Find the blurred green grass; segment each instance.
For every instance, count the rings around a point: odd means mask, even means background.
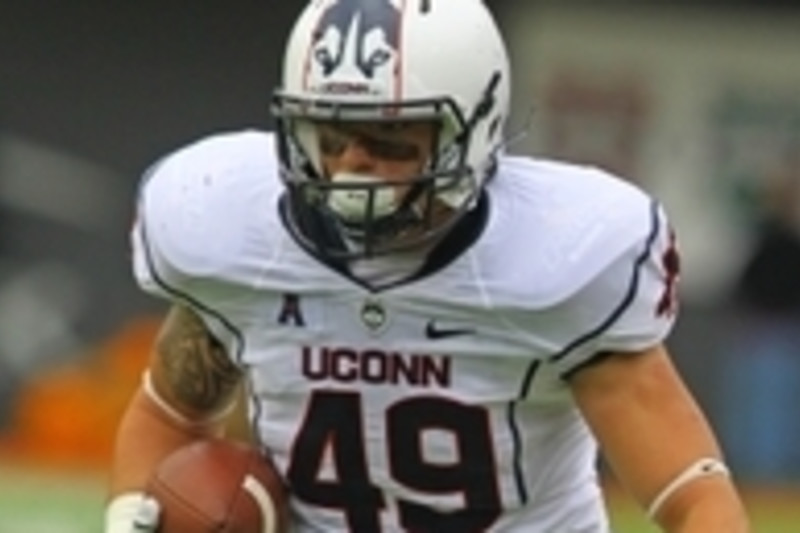
[[[7,466],[1,466],[0,471],[0,533],[102,533],[103,498],[105,479],[102,474],[91,474],[80,471],[55,471]]]
[[[7,466],[0,466],[0,533],[101,533],[105,476],[101,473],[89,473],[85,471],[56,471]],[[754,521],[754,533],[800,533],[800,491],[749,489],[745,491],[745,499]],[[658,533],[657,529],[647,523],[641,511],[627,496],[611,490],[609,497],[615,533]]]

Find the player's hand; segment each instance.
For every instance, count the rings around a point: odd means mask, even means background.
[[[160,505],[156,500],[141,493],[128,493],[115,497],[107,507],[105,521],[105,533],[154,533],[157,529],[159,521]]]

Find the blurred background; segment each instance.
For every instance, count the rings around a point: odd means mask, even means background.
[[[279,76],[280,50],[301,3],[246,0],[235,2],[44,2],[7,0],[0,9],[0,532],[96,531],[113,428],[137,379],[163,305],[138,292],[130,274],[127,235],[138,176],[156,157],[193,139],[222,130],[269,127],[268,98]],[[602,165],[649,190],[666,204],[683,246],[682,315],[670,343],[684,375],[716,427],[738,479],[797,510],[800,503],[800,331],[800,8],[789,2],[702,1],[665,3],[654,1],[490,1],[511,47],[515,93],[511,151]],[[55,487],[49,513],[24,511],[44,484]]]

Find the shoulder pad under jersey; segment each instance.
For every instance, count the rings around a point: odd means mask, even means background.
[[[539,308],[552,306],[569,298],[589,283],[619,257],[634,248],[643,247],[652,226],[652,199],[635,186],[598,169],[526,158],[505,157],[497,178],[492,184],[494,204],[493,221],[502,230],[489,233],[488,254],[495,261],[502,262],[502,270],[528,305]]]
[[[186,147],[162,159],[143,177],[138,198],[136,219],[132,233],[134,271],[138,282],[145,290],[168,296],[171,290],[192,292],[193,286],[210,281],[239,281],[253,275],[254,261],[247,260],[254,254],[262,255],[270,251],[270,228],[276,209],[272,208],[281,191],[271,134],[251,131],[213,136]]]

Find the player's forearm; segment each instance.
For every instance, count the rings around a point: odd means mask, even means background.
[[[142,490],[150,474],[158,463],[172,451],[198,438],[221,433],[220,423],[208,423],[193,425],[183,424],[173,419],[149,396],[140,389],[133,397],[122,419],[117,432],[110,483],[109,496],[112,497],[125,492]]]

